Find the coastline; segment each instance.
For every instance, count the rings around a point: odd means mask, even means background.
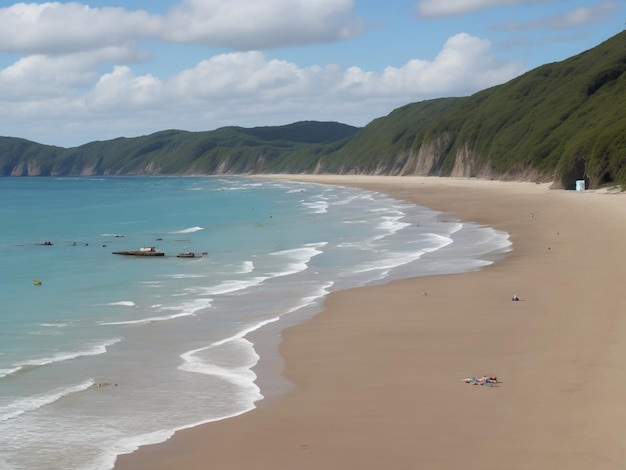
[[[503,259],[477,272],[411,279],[333,293],[327,299],[322,312],[306,323],[284,330],[281,353],[285,359],[285,375],[296,385],[291,392],[244,415],[178,432],[170,440],[118,458],[115,469],[234,468],[415,468],[457,469],[462,468],[577,469],[622,467],[624,449],[620,433],[626,414],[622,398],[626,392],[626,374],[620,364],[626,355],[626,321],[623,317],[625,279],[622,234],[626,233],[626,207],[623,194],[552,191],[545,185],[446,178],[288,175],[277,178],[359,187],[379,191],[459,218],[509,232],[514,251]],[[492,388],[464,384],[460,379],[484,374],[497,375],[502,383]],[[513,294],[519,295],[522,302],[510,302]]]

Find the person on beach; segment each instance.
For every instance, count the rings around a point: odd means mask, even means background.
[[[107,382],[102,382],[95,385],[99,388],[105,387],[110,385],[117,386],[119,385],[117,383]]]
[[[485,375],[479,378],[475,377],[471,377],[463,379],[464,382],[469,384],[476,385],[484,385],[491,386],[495,383],[498,383],[497,377],[494,377]]]
[[[512,301],[519,301],[520,299],[515,293],[512,298]]]

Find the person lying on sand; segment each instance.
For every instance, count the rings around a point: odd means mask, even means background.
[[[497,377],[487,376],[485,375],[479,378],[475,377],[466,378],[462,380],[466,383],[468,383],[474,385],[486,385],[490,386],[495,383],[498,383]]]

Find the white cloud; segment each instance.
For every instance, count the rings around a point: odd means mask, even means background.
[[[135,76],[129,66],[116,66],[112,73],[104,74],[98,81],[93,90],[86,99],[86,106],[94,111],[111,110],[115,112],[122,111],[126,112],[163,104],[163,83],[153,75]]]
[[[24,128],[31,122],[57,118],[62,110],[62,119],[55,121],[55,130],[39,130],[53,139],[61,139],[63,126],[80,128],[80,144],[89,140],[90,131],[101,138],[143,134],[170,128],[193,130],[207,130],[227,125],[249,126],[283,124],[305,119],[342,121],[349,124],[362,125],[406,103],[435,97],[465,95],[512,78],[524,71],[519,63],[500,63],[493,58],[489,41],[459,33],[450,38],[433,61],[412,60],[400,67],[389,67],[380,73],[353,67],[344,68],[337,65],[302,67],[288,61],[271,59],[261,52],[237,52],[217,55],[165,79],[148,74],[137,74],[127,65],[114,67],[112,71],[97,75],[84,59],[73,56],[57,60],[36,56],[24,59],[0,72],[0,105],[4,109],[0,121],[4,133],[13,127]],[[43,75],[40,92],[29,95],[24,91],[20,104],[11,100],[11,93],[4,91],[7,84],[17,87],[22,80],[29,84],[31,91],[37,83],[31,80],[39,74]],[[61,143],[54,140],[45,143]]]
[[[417,15],[423,17],[446,17],[460,15],[498,6],[531,3],[551,2],[555,0],[421,0],[417,2]]]
[[[213,57],[188,70],[166,77],[135,73],[131,65],[149,61],[150,57],[144,48],[151,41],[218,46],[241,50],[319,43],[346,39],[361,33],[364,27],[354,11],[354,0],[182,0],[164,14],[152,14],[142,10],[132,11],[122,8],[93,8],[77,2],[17,3],[0,9],[0,52],[19,56],[12,63],[0,70],[0,104],[3,110],[0,120],[4,135],[26,135],[24,129],[32,135],[50,136],[50,143],[61,143],[63,128],[88,140],[90,125],[101,136],[125,135],[168,127],[193,128],[214,128],[240,115],[261,121],[269,100],[279,100],[290,105],[274,102],[269,115],[281,109],[303,106],[311,85],[304,76],[315,76],[314,72],[283,61],[268,60],[261,53],[227,54]]]
[[[491,42],[462,33],[449,39],[434,61],[412,60],[400,68],[388,67],[381,73],[365,71],[357,67],[341,68],[337,66],[325,66],[299,67],[292,62],[268,59],[262,52],[242,52],[217,55],[175,75],[166,81],[161,81],[151,76],[136,77],[128,67],[116,67],[113,73],[102,76],[91,95],[94,103],[107,103],[111,106],[132,103],[153,102],[158,98],[164,107],[174,104],[189,106],[201,105],[209,107],[219,102],[240,103],[243,107],[253,103],[266,107],[265,112],[281,104],[276,100],[297,101],[299,96],[307,99],[316,98],[309,107],[323,107],[338,99],[347,101],[395,97],[405,101],[443,95],[464,95],[509,79],[523,72],[520,64],[498,62],[491,56]],[[154,97],[154,99],[133,99],[134,94]]]
[[[616,1],[606,1],[594,7],[579,7],[562,15],[555,15],[538,21],[523,23],[511,23],[500,29],[517,30],[525,30],[541,28],[558,29],[565,29],[608,21],[611,14],[616,12],[620,9]]]
[[[97,67],[100,63],[132,60],[142,56],[132,47],[116,47],[112,46],[93,51],[54,56],[39,54],[30,55],[20,58],[14,63],[0,71],[0,99],[17,100],[21,99],[32,100],[36,97],[48,99],[66,96],[86,87],[91,87],[98,78]]]
[[[0,51],[33,54],[54,54],[71,53],[155,38],[167,42],[183,44],[201,44],[238,50],[255,50],[267,48],[320,43],[348,39],[364,32],[363,24],[353,11],[354,0],[183,0],[163,15],[150,14],[142,10],[130,11],[120,8],[94,8],[78,3],[19,3],[0,9]]]
[[[414,59],[399,68],[387,67],[382,74],[362,71],[354,66],[348,70],[344,79],[345,92],[368,95],[407,97],[414,96],[420,99],[431,98],[439,96],[466,95],[490,86],[501,83],[522,73],[523,67],[518,63],[506,63],[496,61],[491,54],[491,43],[487,40],[476,38],[464,33],[460,33],[448,39],[442,50],[432,62]]]
[[[256,99],[257,93],[265,93],[280,94],[289,93],[293,86],[297,84],[306,69],[300,69],[295,64],[284,61],[274,60],[269,60],[260,52],[221,54],[199,63],[195,68],[183,71],[171,79],[168,84],[171,90],[175,92],[179,99],[210,99],[223,100],[240,99],[244,97]]]
[[[326,42],[351,38],[363,32],[363,25],[353,12],[354,0],[229,0],[184,0],[165,16],[162,36],[165,40],[178,43],[201,43],[241,50],[256,50],[274,47]]]
[[[160,30],[161,20],[143,11],[129,12],[120,8],[93,8],[77,3],[68,3],[64,4],[56,3],[30,4],[20,3],[0,9],[0,51],[36,54],[58,54],[92,50],[110,46],[115,46],[134,40],[138,37],[156,35]]]

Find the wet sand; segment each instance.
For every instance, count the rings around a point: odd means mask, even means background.
[[[334,293],[325,302],[323,312],[306,323],[284,330],[281,352],[285,360],[285,375],[296,385],[292,391],[244,415],[176,433],[169,441],[119,457],[115,470],[168,469],[440,469],[623,469],[626,461],[626,444],[622,435],[626,419],[626,305],[626,195],[603,192],[570,192],[554,190],[543,184],[409,177],[314,176],[288,178],[373,189],[444,212],[445,216],[489,225],[510,234],[514,249],[507,257],[478,272],[411,279]],[[496,375],[501,382],[495,388],[465,384],[463,377]],[[514,293],[522,300],[511,302]]]

